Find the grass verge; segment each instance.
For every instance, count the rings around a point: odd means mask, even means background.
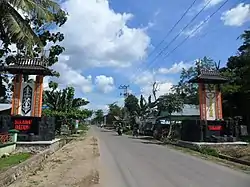
[[[31,157],[31,154],[29,153],[17,153],[19,154],[14,154],[4,158],[0,158],[0,171],[16,165],[26,160]]]

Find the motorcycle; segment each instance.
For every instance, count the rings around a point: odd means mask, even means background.
[[[133,137],[138,137],[139,135],[139,129],[137,129],[133,131]]]
[[[120,126],[117,131],[118,135],[120,135],[121,136],[123,132],[122,128]]]

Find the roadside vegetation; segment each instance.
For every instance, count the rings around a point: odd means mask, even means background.
[[[16,165],[26,160],[32,156],[30,153],[15,153],[17,154],[12,154],[4,156],[1,158],[0,159],[0,172]]]

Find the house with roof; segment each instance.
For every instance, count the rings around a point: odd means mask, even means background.
[[[11,113],[12,104],[4,103],[0,103],[0,115],[10,115]]]
[[[170,114],[166,111],[160,111],[156,119],[157,121],[161,121],[164,125],[165,122],[167,124],[171,117],[171,121],[175,121],[192,120],[196,120],[200,119],[200,114],[199,107],[198,105],[194,105],[184,104],[183,108],[181,112],[175,112],[171,114]]]

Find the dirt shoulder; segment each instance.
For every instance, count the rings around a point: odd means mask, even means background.
[[[98,139],[90,134],[88,134],[85,139],[74,140],[48,158],[43,168],[35,173],[30,174],[26,177],[16,181],[16,182],[9,186],[11,187],[31,187],[35,186],[40,187],[85,187],[98,186],[99,180],[99,155]]]

